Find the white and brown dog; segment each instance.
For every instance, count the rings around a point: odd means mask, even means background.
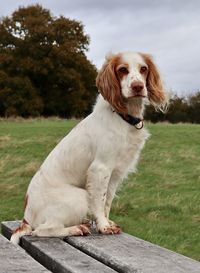
[[[89,233],[89,226],[83,223],[88,214],[94,217],[98,231],[103,234],[120,233],[120,228],[109,219],[110,208],[118,185],[129,173],[135,170],[141,151],[149,134],[143,127],[143,115],[146,102],[150,102],[157,108],[162,108],[166,103],[166,97],[159,72],[150,55],[139,53],[126,52],[108,56],[96,79],[96,84],[100,93],[93,111],[90,115],[83,120],[53,149],[32,179],[27,192],[24,218],[21,225],[12,235],[11,241],[16,244],[22,235],[47,236],[58,237],[74,235],[81,235]]]

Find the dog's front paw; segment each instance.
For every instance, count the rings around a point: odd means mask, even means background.
[[[114,222],[110,220],[109,221],[110,227],[111,227],[115,235],[116,234],[122,233],[122,231],[121,227]]]
[[[107,235],[112,234],[119,234],[123,231],[121,229],[118,225],[114,224],[116,225],[113,225],[102,227],[98,229],[99,231],[99,233]]]
[[[97,219],[96,224],[97,222],[97,229],[99,233],[107,235],[112,234],[117,234],[121,233],[121,228],[113,222],[105,218],[100,218],[102,219]]]

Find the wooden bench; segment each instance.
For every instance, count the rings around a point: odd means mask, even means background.
[[[42,273],[51,272],[48,270],[39,263],[36,261],[29,255],[20,247],[19,246],[15,246],[9,242],[6,238],[1,235],[0,236],[0,272],[3,273],[27,272],[32,273],[39,272],[37,273]]]
[[[31,272],[41,272],[41,270],[49,270],[56,273],[83,273],[87,272],[96,273],[112,272],[131,273],[200,273],[200,263],[196,261],[184,256],[160,247],[124,233],[117,235],[103,236],[105,235],[94,234],[84,237],[68,237],[64,239],[54,238],[39,238],[28,236],[22,237],[20,246],[31,256],[26,255],[26,259],[34,260],[30,256],[36,260],[35,262],[39,267],[39,263],[47,269],[41,267],[40,271],[30,264]],[[17,251],[22,260],[25,254],[20,247],[12,245],[4,239],[4,243],[9,247],[3,245],[3,249],[7,247],[7,251],[0,250],[0,260],[4,259],[4,271],[0,271],[4,273],[11,272],[16,272],[14,262],[8,266],[8,270],[6,270],[5,264],[8,263],[10,258],[12,259],[12,252],[8,249],[13,249]],[[2,234],[9,239],[13,230],[20,224],[16,221],[2,222]]]

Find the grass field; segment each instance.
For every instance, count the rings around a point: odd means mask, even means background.
[[[191,125],[149,124],[147,126],[152,135],[150,139],[147,143],[141,157],[137,173],[129,176],[115,199],[112,210],[112,218],[121,225],[124,231],[144,239],[191,257],[200,261],[200,141],[200,125]],[[78,122],[74,120],[67,121],[63,120],[50,120],[10,121],[0,120],[0,221],[6,220],[21,219],[23,214],[23,210],[24,196],[30,179],[38,168],[47,155],[63,136]]]

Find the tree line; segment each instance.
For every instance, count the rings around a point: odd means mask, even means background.
[[[148,106],[145,113],[145,119],[151,121],[151,122],[166,121],[173,123],[183,122],[186,123],[200,123],[200,91],[194,94],[187,97],[183,97],[175,96],[170,99],[168,109],[165,113],[159,112],[155,112],[155,110],[152,106]]]
[[[4,117],[15,116],[30,117],[41,116],[80,117],[86,116],[91,111],[95,101],[97,93],[95,85],[95,80],[97,73],[96,67],[87,59],[86,54],[90,40],[88,36],[84,31],[84,27],[81,22],[67,18],[62,16],[58,17],[53,16],[50,11],[38,4],[19,8],[9,17],[4,17],[0,19],[0,116]],[[181,98],[176,96],[171,98],[168,111],[164,114],[160,112],[156,112],[151,105],[146,108],[145,119],[155,122],[159,121],[200,123],[200,91],[188,98]]]

